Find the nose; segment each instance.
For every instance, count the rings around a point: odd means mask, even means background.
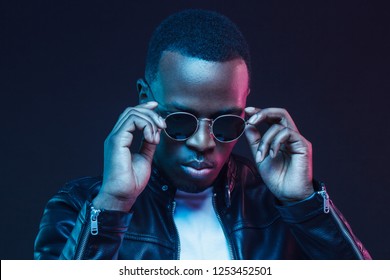
[[[211,132],[210,121],[212,120],[202,119],[204,120],[199,120],[199,125],[198,129],[186,142],[187,145],[195,150],[199,152],[205,152],[212,149],[216,146],[215,140]]]

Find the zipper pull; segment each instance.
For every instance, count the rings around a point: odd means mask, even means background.
[[[326,188],[324,184],[322,182],[321,184],[321,191],[318,191],[318,192],[323,198],[324,202],[323,209],[324,213],[329,213],[330,209],[329,195],[328,194],[326,191]]]
[[[175,212],[176,205],[176,201],[172,201],[172,214],[176,213]]]
[[[230,185],[228,184],[226,184],[225,189],[225,204],[228,209],[231,205],[231,196]]]
[[[98,233],[98,215],[99,215],[101,211],[100,209],[95,209],[92,205],[91,207],[91,235],[97,235]]]

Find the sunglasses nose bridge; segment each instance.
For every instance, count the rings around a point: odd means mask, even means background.
[[[210,131],[211,131],[214,120],[213,119],[205,118],[197,118],[198,124],[199,127],[201,121],[205,121],[209,123],[208,124]]]
[[[223,143],[229,143],[239,138],[245,130],[246,122],[242,117],[234,115],[224,115],[220,116],[215,119],[203,118],[198,118],[192,114],[185,112],[179,112],[168,115],[165,119],[167,123],[167,128],[163,131],[172,139],[178,141],[185,141],[194,137],[203,138],[207,134],[216,140]],[[202,121],[208,122],[208,132],[207,130],[207,126],[203,125]],[[240,119],[241,123],[237,123],[237,119]]]

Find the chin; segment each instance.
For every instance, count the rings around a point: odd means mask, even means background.
[[[177,186],[177,188],[178,190],[190,193],[198,193],[202,192],[211,186],[211,183],[210,185],[204,186],[187,185],[183,185]]]
[[[208,169],[207,168],[199,170],[181,165],[176,163],[174,168],[166,168],[172,165],[163,165],[163,168],[160,169],[165,176],[168,180],[171,185],[179,190],[191,193],[196,193],[201,192],[210,187],[214,182],[218,176],[221,168],[216,167]]]
[[[178,179],[178,177],[174,178],[170,178],[170,181],[173,186],[182,191],[188,192],[191,193],[198,193],[203,191],[211,186],[215,180],[215,178],[208,178],[204,180],[200,180],[197,178],[182,179],[182,178]]]

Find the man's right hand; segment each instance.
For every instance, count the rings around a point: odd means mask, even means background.
[[[123,211],[127,212],[130,210],[136,199],[144,189],[147,184],[150,177],[152,160],[156,147],[160,140],[160,132],[166,125],[162,117],[152,110],[157,107],[158,103],[153,101],[133,107],[129,107],[122,113],[113,129],[106,139],[104,145],[104,169],[102,186],[98,194],[93,201],[94,207],[100,209]],[[143,133],[143,137],[139,153],[131,153],[130,148],[134,138],[133,132],[140,129]]]

